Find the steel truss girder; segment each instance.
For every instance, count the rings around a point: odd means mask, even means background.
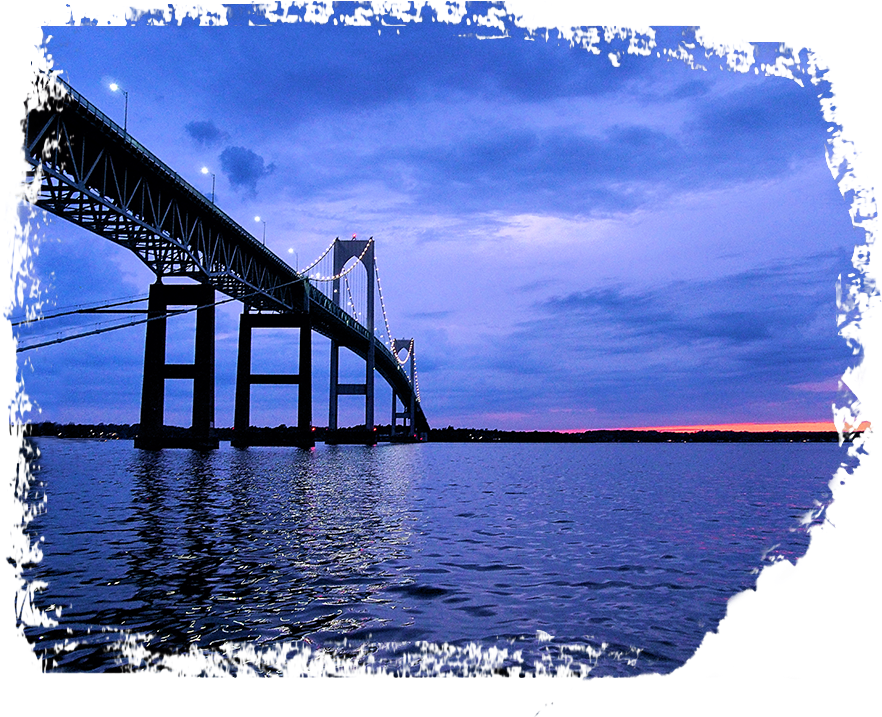
[[[125,135],[121,136],[112,123],[70,91],[64,98],[29,112],[26,122],[26,157],[34,169],[32,176],[40,181],[37,205],[133,251],[158,276],[186,275],[219,289],[222,283],[229,295],[259,309],[291,311],[303,308],[295,303],[296,285],[304,280],[184,181]]]

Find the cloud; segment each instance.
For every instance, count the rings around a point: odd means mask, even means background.
[[[683,134],[693,140],[697,157],[721,179],[775,176],[787,170],[794,161],[822,154],[827,138],[827,124],[823,117],[816,87],[804,88],[782,78],[764,78],[763,82],[740,87],[721,97],[705,98],[696,108],[696,118],[685,125]]]
[[[364,164],[364,169],[396,191],[410,177],[414,183],[405,190],[413,199],[413,210],[435,211],[452,206],[469,214],[490,211],[529,213],[561,212],[570,216],[633,210],[658,195],[697,184],[696,175],[688,154],[675,137],[652,128],[636,125],[615,125],[596,135],[515,126],[504,129],[482,129],[458,136],[442,136],[436,144],[387,148],[374,152]],[[356,174],[340,178],[324,175],[320,184],[339,187],[339,182],[354,182]]]
[[[620,338],[618,343],[625,344],[628,339],[685,344],[712,341],[730,346],[748,344],[772,337],[779,324],[785,322],[778,309],[772,310],[763,307],[727,308],[724,302],[693,305],[688,294],[705,295],[715,293],[710,287],[674,285],[657,290],[629,293],[621,286],[603,287],[548,300],[542,303],[543,310],[585,321],[595,321],[617,326]],[[706,311],[708,304],[717,310]],[[626,345],[622,350],[631,350]]]
[[[839,377],[834,377],[818,381],[813,381],[790,385],[789,388],[799,391],[814,393],[820,393],[829,395],[849,389],[843,385]]]
[[[532,316],[471,355],[460,357],[469,367],[468,383],[491,411],[515,404],[523,411],[546,411],[558,405],[595,409],[602,416],[662,415],[687,422],[697,415],[776,420],[775,406],[784,406],[804,420],[822,420],[831,397],[798,389],[841,374],[853,359],[843,340],[835,336],[835,298],[832,281],[846,256],[830,252],[795,260],[784,261],[714,279],[642,287],[622,283],[603,285],[534,302]],[[440,366],[432,381],[439,395],[466,379],[452,368]],[[463,399],[453,396],[451,405]]]
[[[609,61],[595,62],[583,49],[570,47],[568,41],[540,40],[527,43],[515,38],[486,42],[464,37],[445,26],[422,23],[418,30],[402,26],[395,36],[368,31],[364,28],[327,26],[303,23],[294,28],[268,28],[264,40],[245,36],[242,40],[243,50],[224,71],[225,85],[236,92],[253,87],[252,77],[267,67],[276,67],[277,84],[286,91],[256,99],[269,105],[282,103],[297,118],[333,113],[372,110],[380,106],[429,98],[479,95],[496,99],[540,101],[586,95],[598,96],[614,92],[642,73],[636,62],[614,69]],[[278,42],[288,42],[296,36],[297,53],[287,53],[284,63],[278,63]],[[687,73],[678,67],[672,71]]]
[[[193,121],[184,126],[188,135],[199,145],[203,147],[213,147],[218,145],[228,137],[227,133],[223,132],[211,121]]]
[[[221,169],[230,181],[231,186],[235,189],[243,189],[256,196],[258,180],[272,173],[275,168],[274,164],[265,165],[264,158],[247,148],[233,146],[225,149],[220,155]]]

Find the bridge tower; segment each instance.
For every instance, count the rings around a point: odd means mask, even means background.
[[[375,360],[374,337],[374,246],[372,240],[353,240],[335,240],[333,247],[333,276],[338,277],[332,281],[333,299],[338,306],[342,307],[344,303],[340,288],[340,280],[339,275],[347,262],[352,258],[358,258],[367,272],[367,302],[365,324],[370,334],[366,356],[365,384],[339,383],[339,351],[340,345],[336,339],[331,337],[330,369],[329,415],[327,443],[340,442],[341,437],[338,433],[338,400],[340,395],[365,395],[365,429],[364,442],[371,444],[376,442],[374,431],[374,380]]]
[[[394,339],[392,343],[392,352],[397,359],[400,352],[406,349],[409,368],[410,383],[413,390],[410,393],[409,401],[405,404],[402,397],[403,411],[398,411],[397,403],[400,398],[392,387],[392,418],[390,430],[390,436],[393,441],[400,440],[415,440],[417,436],[415,417],[416,394],[415,389],[415,366],[414,343],[412,339]],[[398,434],[398,418],[402,419],[401,434]]]
[[[166,447],[181,447],[201,449],[217,449],[219,443],[214,431],[215,395],[215,291],[212,286],[200,284],[163,284],[160,277],[150,286],[148,302],[148,322],[146,327],[144,367],[139,434],[134,443],[136,448],[155,449]],[[192,364],[171,364],[166,362],[167,314],[169,306],[197,306],[196,319],[194,360]],[[192,427],[183,434],[174,435],[164,427],[165,379],[189,379],[193,381],[192,404]]]

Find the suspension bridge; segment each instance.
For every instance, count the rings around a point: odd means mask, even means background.
[[[393,339],[385,309],[373,239],[334,240],[320,257],[301,271],[294,270],[204,196],[58,76],[38,75],[25,119],[25,150],[36,206],[130,250],[153,271],[155,278],[148,291],[146,317],[122,325],[146,324],[139,434],[135,446],[148,449],[168,447],[217,448],[215,429],[215,306],[232,301],[241,301],[235,397],[233,445],[242,447],[267,442],[250,424],[251,388],[254,384],[297,385],[296,428],[288,442],[304,447],[315,446],[312,418],[312,331],[331,339],[327,442],[376,443],[374,373],[379,373],[392,389],[391,440],[414,441],[425,435],[429,427],[420,403],[413,339]],[[252,373],[252,330],[256,328],[290,328],[299,330],[297,373],[264,374]],[[165,380],[192,380],[192,426],[182,435],[164,426]],[[192,311],[196,313],[194,361],[186,364],[166,362],[167,319]],[[362,430],[345,430],[338,426],[339,396],[364,395],[364,422]],[[365,382],[341,383],[339,379],[340,348],[346,348],[365,361]],[[116,326],[19,346],[20,352],[108,330]],[[377,330],[375,306],[378,295],[383,323]],[[111,311],[118,303],[85,310],[81,313]],[[218,292],[229,298],[215,300]]]

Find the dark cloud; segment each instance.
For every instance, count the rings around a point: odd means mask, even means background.
[[[693,141],[697,157],[720,178],[731,178],[772,176],[787,170],[793,161],[823,154],[827,136],[827,124],[823,118],[817,90],[812,87],[802,88],[792,81],[772,77],[760,83],[746,85],[721,98],[706,99],[697,106],[697,117],[686,126],[686,134]]]
[[[694,98],[695,113],[684,123],[661,127],[625,122],[592,132],[589,123],[577,130],[520,126],[514,121],[503,127],[453,127],[435,141],[430,134],[422,144],[379,146],[363,155],[365,160],[355,167],[341,156],[340,161],[323,164],[321,170],[302,167],[297,171],[298,191],[323,192],[368,181],[381,181],[394,192],[405,191],[413,200],[413,205],[431,213],[452,205],[465,212],[503,211],[595,215],[632,211],[684,192],[705,191],[784,176],[797,162],[822,157],[827,133],[816,94],[789,81],[773,82],[750,84],[725,95],[704,95]],[[345,175],[332,167],[346,167]]]
[[[817,98],[793,83],[743,89],[721,100],[702,100],[698,117],[681,129],[673,127],[666,131],[635,124],[616,125],[597,135],[521,130],[502,134],[470,137],[447,152],[435,148],[415,151],[409,158],[416,174],[427,178],[425,201],[434,196],[443,201],[466,205],[545,212],[587,213],[632,210],[658,198],[698,188],[705,189],[781,176],[798,160],[822,155],[827,134]]]
[[[466,212],[502,211],[583,214],[634,209],[657,195],[697,184],[694,165],[676,138],[660,131],[637,125],[614,126],[599,136],[527,129],[516,129],[465,136],[451,144],[379,151],[364,166],[365,176],[358,172],[347,177],[323,176],[315,186],[339,186],[339,182],[353,182],[358,179],[381,178],[391,187],[397,187],[403,176],[419,179],[410,192],[415,197],[417,206],[433,212],[436,208],[454,205]]]
[[[188,135],[199,145],[205,147],[213,147],[218,145],[229,136],[220,130],[212,121],[193,121],[184,126]]]
[[[388,42],[355,33],[336,36],[342,45],[329,64],[318,57],[300,57],[283,71],[291,75],[290,92],[304,97],[296,116],[305,117],[317,107],[330,108],[332,118],[339,112],[357,112],[370,119],[370,110],[415,98],[443,101],[451,121],[445,132],[423,136],[421,142],[358,147],[363,164],[355,167],[343,157],[314,170],[298,168],[297,190],[316,193],[378,179],[395,192],[405,188],[415,206],[430,211],[453,205],[470,212],[515,210],[542,213],[591,214],[630,211],[678,193],[779,177],[805,157],[822,157],[828,129],[822,117],[817,87],[779,78],[699,76],[674,63],[645,60],[638,78],[631,64],[614,69],[606,59],[552,43],[513,41],[474,42],[448,35],[421,48],[403,36]],[[566,128],[534,126],[513,119],[483,124],[455,121],[466,113],[469,101],[534,103],[563,98],[588,98],[612,95],[647,107],[647,114],[608,128],[606,114]],[[655,113],[676,105],[669,122],[659,124]]]
[[[664,95],[665,99],[670,100],[678,100],[703,96],[707,95],[710,90],[711,84],[709,81],[701,79],[691,79],[678,84]]]
[[[243,189],[252,195],[256,194],[258,180],[267,175],[271,174],[275,168],[274,164],[265,165],[264,158],[245,147],[226,147],[220,156],[221,169],[230,181],[231,186],[235,189]]]
[[[523,322],[512,334],[494,342],[484,354],[469,358],[474,375],[503,376],[515,389],[522,410],[542,410],[542,406],[587,404],[614,415],[623,404],[665,414],[713,409],[718,415],[750,416],[759,404],[785,401],[811,415],[819,396],[802,395],[788,387],[798,383],[818,382],[842,373],[854,360],[843,340],[835,334],[835,276],[847,256],[824,254],[706,281],[678,282],[652,288],[640,288],[618,284],[594,288],[536,302],[538,317]],[[491,395],[500,410],[511,397],[500,386]],[[829,328],[818,320],[829,317]]]
[[[451,31],[451,27],[423,23],[420,28],[400,27],[400,35],[363,28],[304,25],[298,27],[298,52],[290,54],[278,69],[279,85],[286,90],[271,100],[292,105],[299,117],[308,117],[316,113],[360,111],[402,101],[450,96],[477,96],[532,101],[590,95],[597,96],[615,91],[640,74],[640,67],[629,65],[614,69],[609,61],[589,62],[590,54],[555,38],[529,41],[516,37],[483,42]],[[279,65],[271,43],[253,42],[233,71],[243,75]],[[268,38],[275,29],[268,28]]]
[[[710,340],[729,345],[747,344],[772,337],[774,332],[791,317],[782,317],[777,308],[754,307],[734,310],[725,307],[731,302],[720,296],[718,287],[675,285],[655,290],[630,293],[620,286],[598,288],[544,301],[541,308],[557,315],[563,314],[582,321],[599,321],[616,326],[616,332],[621,343],[620,350],[631,350],[629,338],[647,342],[690,344]],[[705,302],[698,305],[688,297],[692,293],[703,296]],[[717,294],[719,301],[709,300],[709,294]]]

